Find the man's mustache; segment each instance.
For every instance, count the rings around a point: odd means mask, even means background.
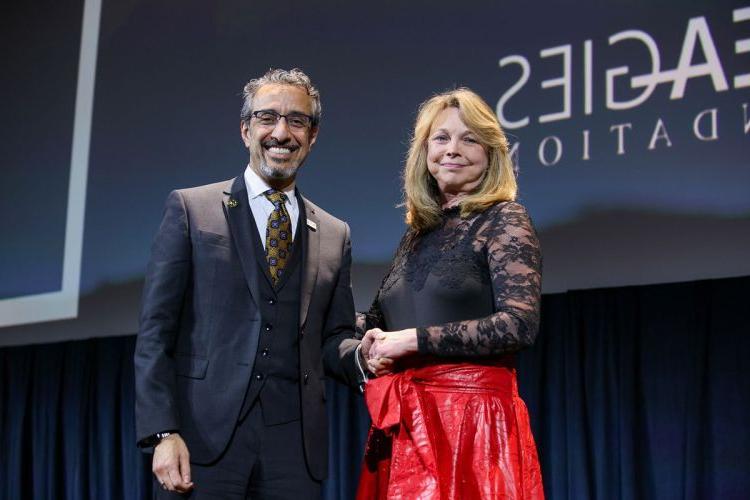
[[[281,147],[286,148],[292,151],[298,150],[300,146],[289,143],[289,141],[282,143],[275,139],[271,139],[262,142],[261,145],[265,148],[277,147]]]

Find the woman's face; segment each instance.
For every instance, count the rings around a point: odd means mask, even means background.
[[[475,134],[469,130],[460,117],[459,110],[454,107],[449,107],[439,113],[433,123],[427,143],[427,162],[429,172],[437,182],[440,191],[444,194],[455,195],[469,193],[479,185],[488,166],[488,157],[484,146],[479,143]]]

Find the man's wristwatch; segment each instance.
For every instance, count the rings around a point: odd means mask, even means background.
[[[159,444],[162,440],[170,435],[174,434],[178,431],[174,430],[166,431],[156,433],[143,439],[139,444],[142,447],[153,447]]]
[[[174,431],[167,431],[163,432],[160,432],[155,434],[155,436],[159,442],[170,435],[174,434]]]

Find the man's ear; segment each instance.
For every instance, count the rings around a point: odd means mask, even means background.
[[[242,140],[246,147],[250,147],[250,128],[247,122],[243,120],[241,120],[240,128],[241,136]]]
[[[319,129],[319,125],[315,125],[317,126],[312,127],[310,133],[310,146],[314,145],[316,141],[318,135]]]

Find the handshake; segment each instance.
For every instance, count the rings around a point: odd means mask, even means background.
[[[378,328],[374,328],[367,331],[361,341],[360,354],[369,371],[376,376],[382,376],[393,372],[394,364],[398,359],[417,353],[418,349],[417,332],[415,328],[396,331],[384,331]]]

